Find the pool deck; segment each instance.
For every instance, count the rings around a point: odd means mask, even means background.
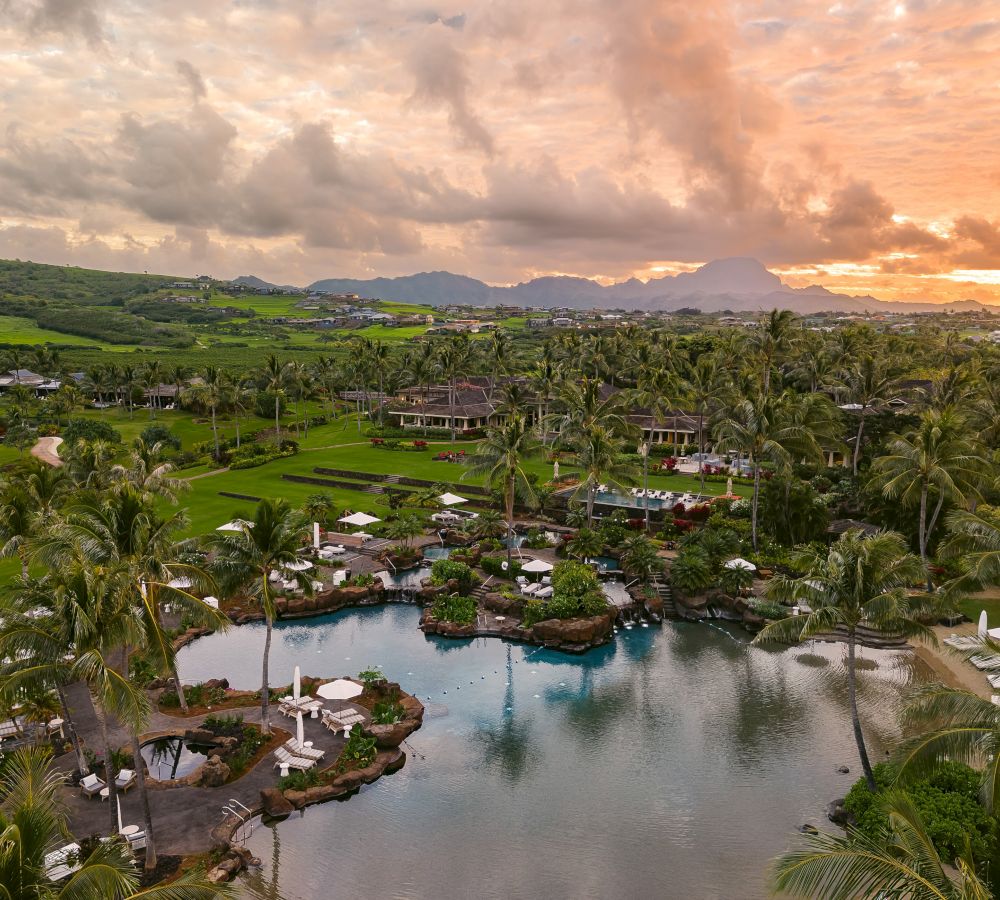
[[[276,786],[278,778],[272,753],[268,753],[256,765],[237,780],[218,788],[192,787],[151,787],[148,791],[157,850],[161,854],[187,854],[205,852],[210,846],[212,829],[223,821],[222,807],[233,798],[253,810],[260,807],[260,789]],[[108,833],[110,813],[106,802],[97,797],[87,799],[77,787],[63,792],[72,832],[78,837]],[[87,690],[80,684],[67,688],[67,697],[76,727],[88,746],[100,751],[97,720]],[[344,737],[334,735],[322,725],[321,719],[305,718],[304,738],[327,753],[320,766],[325,767],[336,761],[345,743]],[[146,733],[180,732],[199,725],[205,716],[179,717],[153,711]],[[143,820],[138,790],[133,787],[121,799],[123,825],[142,825]],[[294,734],[296,721],[283,716],[272,704],[269,717],[272,728]],[[127,746],[129,735],[119,724],[109,722],[109,737],[113,747]],[[222,712],[240,712],[247,723],[260,724],[260,707],[255,706]],[[75,771],[75,754],[69,753],[56,758],[55,767],[68,773]],[[335,709],[353,705],[351,701],[326,701],[325,705]]]

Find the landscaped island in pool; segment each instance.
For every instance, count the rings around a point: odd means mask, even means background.
[[[841,644],[815,644],[776,651],[750,647],[743,629],[679,622],[619,633],[615,643],[575,656],[493,640],[447,640],[424,636],[415,628],[420,611],[412,606],[383,606],[276,625],[270,671],[285,674],[296,664],[317,675],[335,675],[380,665],[390,679],[404,683],[427,707],[423,727],[403,745],[410,759],[400,772],[363,789],[351,801],[311,807],[274,826],[257,827],[248,845],[265,866],[242,880],[244,896],[305,900],[323,898],[590,898],[685,897],[763,897],[768,860],[794,842],[794,830],[805,822],[822,825],[827,802],[845,792],[856,776],[856,751],[850,729]],[[264,628],[248,625],[198,640],[179,653],[180,674],[188,682],[224,675],[238,688],[257,687]],[[860,700],[874,754],[894,734],[900,692],[912,677],[907,653],[862,651],[875,668],[860,673]]]

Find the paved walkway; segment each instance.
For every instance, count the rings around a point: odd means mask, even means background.
[[[31,455],[53,467],[60,467],[64,464],[58,455],[57,449],[63,442],[62,437],[52,436],[40,437],[34,446],[30,450]]]
[[[272,754],[266,754],[257,765],[236,781],[218,788],[187,787],[153,788],[148,791],[158,852],[166,854],[184,854],[202,852],[209,847],[209,831],[223,820],[222,807],[234,798],[251,809],[259,808],[261,788],[276,786],[278,775]],[[108,833],[109,811],[105,802],[96,797],[88,799],[77,789],[65,791],[71,831],[78,837]],[[72,685],[66,693],[76,727],[88,746],[100,752],[100,741],[96,718],[89,696],[83,685]],[[325,767],[337,759],[345,743],[343,736],[335,736],[322,725],[321,720],[304,719],[304,738],[327,753],[320,765]],[[175,731],[180,733],[199,724],[205,716],[186,718],[169,716],[154,710],[147,732]],[[142,815],[138,792],[134,787],[121,797],[122,823],[142,826]],[[283,717],[273,704],[269,712],[272,730],[281,729],[293,736],[296,720]],[[116,723],[109,728],[112,747],[126,747],[129,741],[128,733]],[[223,710],[223,714],[235,712],[242,714],[245,722],[260,724],[260,707],[256,706],[234,710]],[[56,759],[57,767],[66,771],[75,770],[75,757],[71,752]],[[334,709],[352,704],[327,701],[327,705]]]

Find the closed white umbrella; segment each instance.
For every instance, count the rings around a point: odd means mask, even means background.
[[[347,679],[338,679],[322,685],[316,691],[317,695],[326,699],[335,700],[341,700],[350,699],[359,695],[363,692],[363,686]]]
[[[297,703],[300,698],[301,692],[301,681],[300,668],[297,664],[294,668],[293,677],[293,699]]]
[[[541,559],[533,559],[521,566],[523,572],[534,573],[543,573],[553,571],[553,565]]]
[[[439,496],[437,499],[442,505],[449,506],[455,505],[468,502],[467,499],[452,493],[448,492]]]
[[[982,610],[979,618],[978,627],[978,636],[982,638],[986,637],[988,632],[988,620],[986,611]]]
[[[320,545],[320,526],[318,522],[313,522],[313,545],[314,549],[319,549]]]
[[[339,522],[360,527],[363,527],[381,521],[379,518],[366,514],[362,512],[358,512],[351,515],[340,518]]]
[[[121,800],[120,795],[116,795],[117,809],[117,814],[118,828],[119,834],[123,827],[122,813],[121,808]]]
[[[300,747],[304,744],[304,727],[302,714],[301,711],[296,714],[296,738],[297,742]]]

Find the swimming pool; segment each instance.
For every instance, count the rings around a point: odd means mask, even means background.
[[[275,625],[271,667],[276,682],[287,681],[297,663],[305,674],[332,677],[378,665],[428,705],[424,726],[407,740],[408,763],[400,772],[365,788],[349,801],[308,808],[275,826],[257,828],[248,844],[264,868],[241,881],[242,897],[293,900],[324,898],[567,898],[754,898],[764,896],[767,861],[796,841],[795,829],[806,821],[823,827],[827,802],[845,793],[859,770],[849,720],[841,645],[818,644],[776,651],[749,646],[747,635],[737,626],[678,622],[620,631],[614,642],[578,657],[493,639],[455,641],[425,636],[416,629],[419,611],[411,606],[382,606]],[[264,626],[248,625],[199,640],[180,651],[177,664],[186,682],[224,675],[239,689],[257,686]],[[901,692],[912,676],[908,654],[863,650],[864,657],[878,666],[859,674],[859,700],[873,756],[894,737]],[[852,768],[849,776],[837,775],[840,764]]]
[[[208,760],[209,748],[185,742],[181,736],[167,736],[146,742],[141,746],[140,751],[151,777],[161,781],[181,778],[193,772]]]
[[[423,558],[427,560],[448,559],[453,548],[447,547],[441,547],[429,546],[424,548],[423,549]]]

